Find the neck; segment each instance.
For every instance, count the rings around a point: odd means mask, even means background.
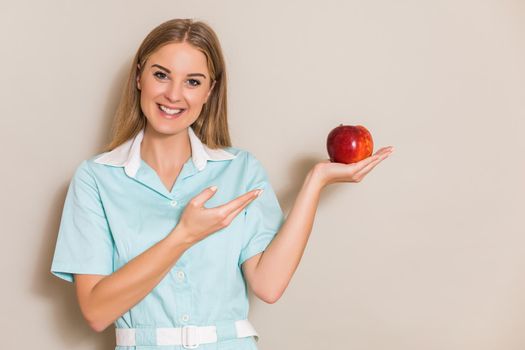
[[[141,145],[141,157],[146,163],[159,172],[163,173],[175,171],[184,165],[191,156],[191,147],[187,127],[178,133],[173,135],[160,134],[147,124],[145,128],[144,135]]]

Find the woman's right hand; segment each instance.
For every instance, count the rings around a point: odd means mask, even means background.
[[[194,244],[215,232],[229,225],[236,215],[241,211],[258,196],[260,190],[252,190],[222,205],[212,208],[208,208],[204,207],[205,202],[209,200],[216,192],[216,188],[209,187],[193,198],[188,203],[181,216],[176,228],[181,230],[185,237],[185,241],[190,244]]]

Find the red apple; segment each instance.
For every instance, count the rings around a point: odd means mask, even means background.
[[[372,155],[373,149],[373,140],[369,131],[364,127],[360,125],[354,126],[341,124],[329,133],[327,139],[327,149],[331,162],[343,163],[348,164],[357,162]]]

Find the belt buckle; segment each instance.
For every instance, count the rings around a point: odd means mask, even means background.
[[[193,349],[197,348],[200,344],[198,343],[197,330],[198,327],[193,325],[187,325],[182,327],[182,346],[187,349]]]

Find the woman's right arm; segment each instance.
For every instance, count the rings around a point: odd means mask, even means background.
[[[82,314],[92,329],[101,333],[119,317],[145,297],[165,276],[191,244],[184,239],[184,235],[180,233],[177,226],[169,235],[133,259],[109,276],[93,275],[75,275],[76,292]]]
[[[226,226],[253,200],[257,197],[257,190],[250,191],[223,205],[213,208],[205,208],[204,203],[216,192],[209,187],[190,201],[182,214],[178,224],[166,237],[130,261],[112,274],[107,276],[84,274],[75,274],[75,280],[77,296],[82,314],[92,329],[98,332],[102,332],[117,319],[144,298],[163,279],[187,249],[204,238]]]

